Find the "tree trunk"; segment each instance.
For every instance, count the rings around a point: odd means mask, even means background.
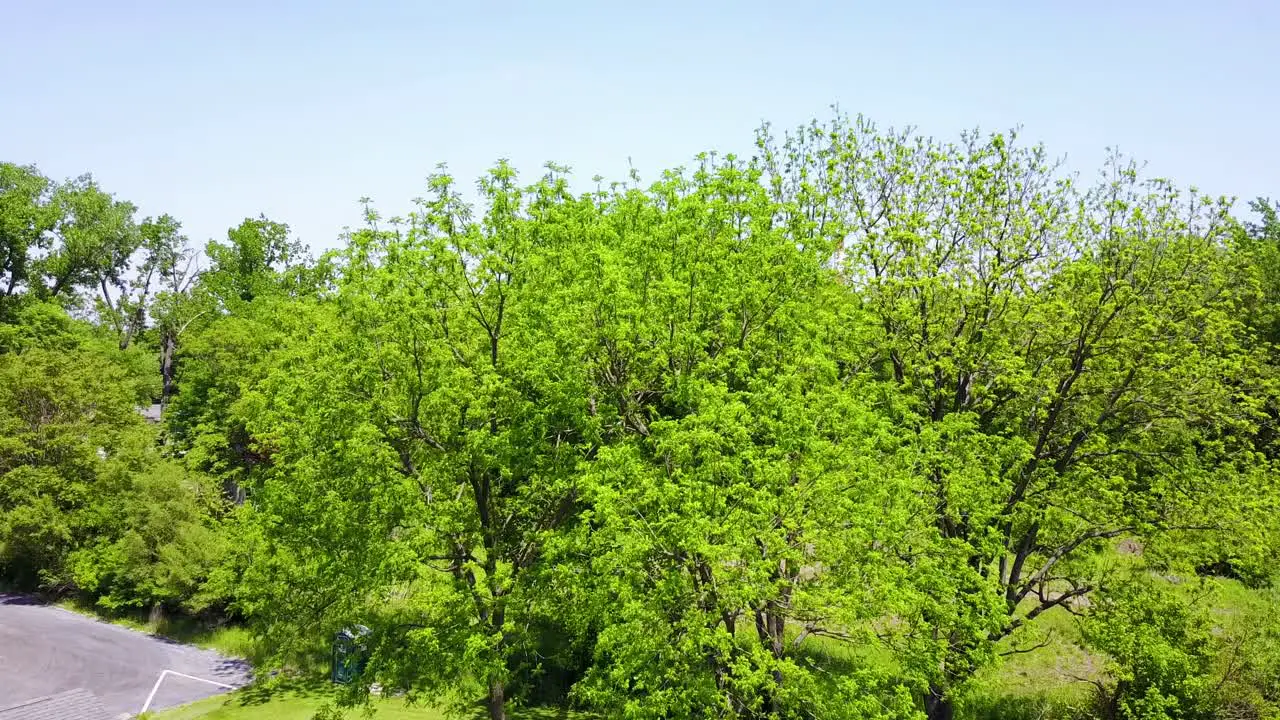
[[[505,688],[504,683],[500,680],[495,679],[490,681],[487,695],[486,704],[487,709],[490,720],[506,720],[505,707]]]
[[[145,322],[145,306],[140,303],[133,316],[124,325],[123,331],[120,340],[120,350],[126,350],[133,338],[141,333],[144,328]]]
[[[953,720],[954,707],[950,698],[946,697],[944,689],[935,684],[931,683],[925,699],[925,712],[928,720]]]
[[[166,404],[174,392],[176,369],[175,370],[176,338],[173,332],[166,331],[162,339],[161,356],[160,360],[162,380],[162,404]]]
[[[756,627],[759,639],[764,646],[768,648],[775,661],[781,661],[785,653],[784,635],[785,629],[785,618],[772,607],[773,603],[766,603],[765,607],[755,611]],[[777,695],[783,684],[784,678],[781,670],[776,667],[770,672],[774,682],[773,688],[764,688],[763,693],[764,707],[776,716],[780,711]]]

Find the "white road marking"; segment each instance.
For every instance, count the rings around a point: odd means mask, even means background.
[[[231,685],[194,676],[179,672],[165,669],[161,672],[158,677],[139,714],[147,712],[166,675],[174,675],[193,680],[229,689],[236,689],[236,686]]]

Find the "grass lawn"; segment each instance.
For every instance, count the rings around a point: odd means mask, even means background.
[[[1080,717],[1093,706],[1094,681],[1106,681],[1108,657],[1084,647],[1077,619],[1062,608],[1054,608],[1040,617],[1035,623],[1000,643],[1000,651],[1043,646],[1030,652],[1005,656],[998,664],[979,672],[976,694],[968,699],[958,716],[979,717],[1041,717],[1064,718]],[[1279,607],[1280,589],[1252,590],[1233,578],[1193,578],[1167,581],[1168,592],[1180,594],[1207,610],[1217,630],[1231,630],[1267,608]]]
[[[329,699],[320,693],[289,692],[277,693],[266,699],[239,692],[234,692],[152,714],[148,717],[157,720],[310,720],[315,712]],[[439,709],[420,707],[407,707],[403,701],[386,699],[374,703],[375,713],[373,717],[379,720],[442,720],[445,716]],[[347,715],[353,719],[363,717],[361,710],[350,710]]]
[[[309,720],[322,705],[333,700],[333,686],[324,681],[312,680],[269,688],[253,686],[186,705],[149,714],[146,720]],[[466,713],[448,712],[437,707],[408,706],[402,698],[379,698],[372,703],[373,720],[481,720],[487,716],[478,705],[475,711]],[[509,715],[514,720],[590,720],[590,716],[557,708],[529,708],[512,711]],[[346,710],[347,717],[351,720],[367,717],[363,708]]]

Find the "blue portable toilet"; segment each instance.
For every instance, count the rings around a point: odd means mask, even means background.
[[[367,637],[371,634],[369,629],[361,624],[338,631],[334,637],[331,666],[331,680],[337,684],[347,684],[353,681],[364,669],[368,659]]]

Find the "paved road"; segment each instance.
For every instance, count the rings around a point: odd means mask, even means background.
[[[0,594],[0,706],[76,688],[84,688],[95,694],[111,713],[138,713],[162,671],[168,670],[235,686],[248,682],[248,665],[212,652],[147,635],[35,602],[24,596]],[[174,706],[226,691],[224,688],[170,674],[166,676],[151,705],[155,709]]]

